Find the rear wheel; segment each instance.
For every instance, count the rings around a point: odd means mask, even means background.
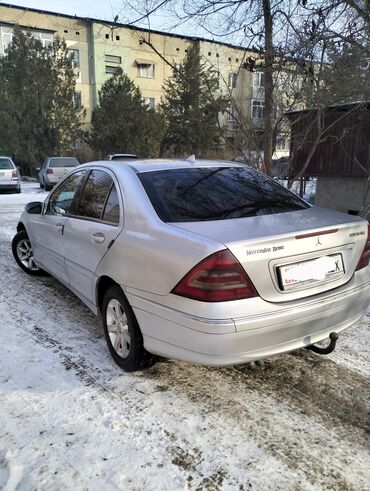
[[[153,357],[145,349],[143,345],[143,338],[135,316],[120,287],[118,286],[112,286],[107,291],[103,299],[102,312],[102,316],[104,331],[109,350],[115,362],[122,368],[127,371],[133,371],[147,367],[152,363]]]
[[[18,264],[22,269],[24,271],[31,275],[40,276],[48,274],[38,267],[34,261],[32,245],[30,241],[26,231],[22,230],[15,235],[12,242],[12,251],[15,259]]]
[[[45,191],[51,191],[53,187],[53,185],[48,185],[45,183],[44,187]]]

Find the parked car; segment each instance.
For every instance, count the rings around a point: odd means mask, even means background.
[[[45,189],[46,191],[50,191],[56,183],[58,183],[66,174],[70,172],[72,168],[78,166],[80,163],[76,158],[72,157],[48,157],[44,162],[39,172],[39,179],[40,187]]]
[[[15,165],[10,157],[0,156],[0,190],[12,191],[16,193],[20,193],[21,191],[20,179],[20,175],[19,171]]]
[[[109,350],[116,363],[128,371],[143,367],[150,362],[152,354],[208,365],[227,365],[252,361],[304,347],[310,347],[359,321],[366,311],[370,298],[370,230],[367,222],[358,217],[312,206],[271,179],[251,167],[226,162],[138,161],[123,166],[118,162],[92,162],[80,166],[59,183],[45,201],[28,204],[20,219],[12,246],[15,259],[22,269],[33,276],[49,272],[68,287],[96,314],[100,314]]]
[[[127,161],[134,160],[138,159],[138,156],[134,154],[110,154],[106,156],[104,160],[108,160],[110,161],[114,160]]]

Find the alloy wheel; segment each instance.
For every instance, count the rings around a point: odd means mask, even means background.
[[[127,317],[121,303],[116,299],[111,299],[107,305],[106,314],[106,323],[110,341],[115,352],[122,358],[126,358],[129,353],[131,342]]]
[[[32,247],[30,242],[29,239],[23,239],[18,242],[16,249],[18,257],[22,264],[28,269],[32,271],[39,271],[39,267],[35,264],[34,259]]]

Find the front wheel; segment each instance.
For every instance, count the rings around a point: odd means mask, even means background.
[[[129,372],[144,368],[148,366],[152,363],[153,357],[144,349],[142,335],[138,324],[134,314],[123,293],[119,286],[112,286],[107,291],[103,299],[102,312],[102,316],[104,331],[109,350],[114,360],[120,367]]]
[[[46,272],[39,268],[34,261],[32,245],[30,241],[26,231],[22,230],[15,235],[12,242],[12,249],[13,255],[16,261],[23,271],[31,275],[38,276],[46,275]]]

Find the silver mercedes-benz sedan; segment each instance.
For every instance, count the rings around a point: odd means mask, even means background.
[[[95,313],[101,316],[108,346],[113,358],[120,366],[129,371],[141,368],[151,362],[153,354],[208,365],[224,365],[248,362],[313,345],[359,321],[370,303],[370,229],[366,220],[334,211],[313,207],[271,179],[250,167],[227,162],[149,161],[138,160],[124,165],[119,162],[94,162],[78,166],[56,186],[43,203],[29,203],[21,217],[13,243],[14,257],[23,270],[35,276],[49,272],[70,289]]]

